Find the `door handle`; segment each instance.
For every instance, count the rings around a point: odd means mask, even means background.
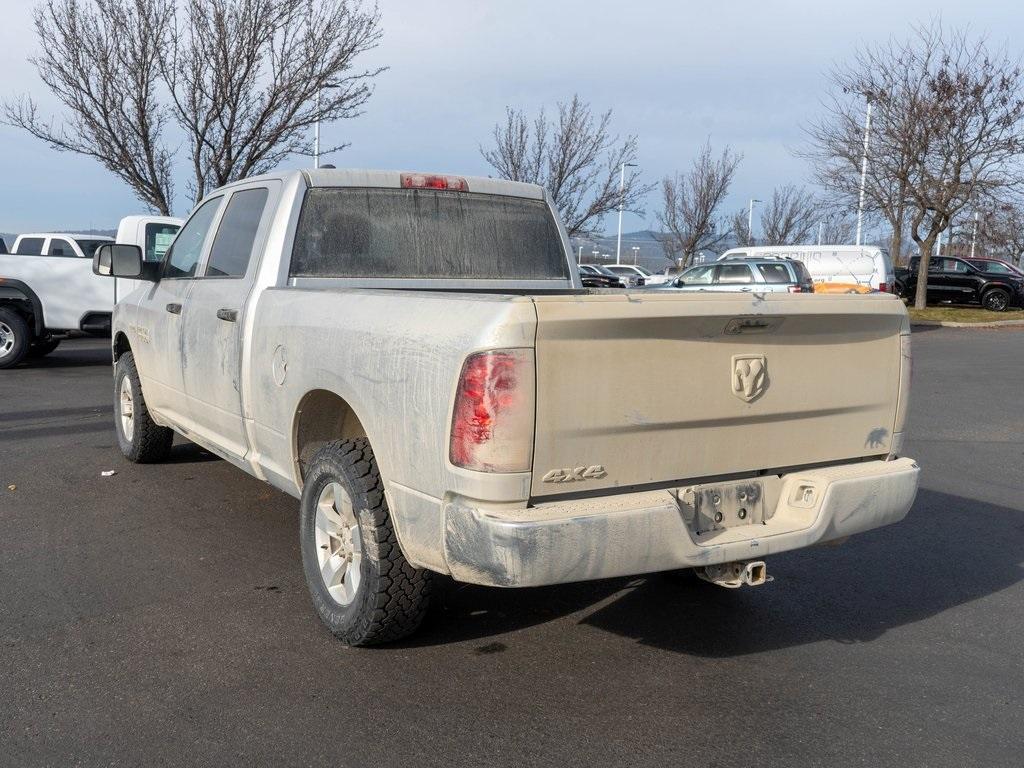
[[[173,314],[180,314],[182,310],[182,305],[179,303],[169,303],[165,306],[167,311]]]
[[[217,310],[216,315],[219,319],[230,322],[235,322],[237,319],[238,310],[222,308],[222,309]]]

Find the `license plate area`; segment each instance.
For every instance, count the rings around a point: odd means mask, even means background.
[[[764,523],[765,517],[763,484],[759,481],[742,481],[738,482],[696,486],[692,487],[694,516],[692,526],[695,533],[699,535],[741,526]]]

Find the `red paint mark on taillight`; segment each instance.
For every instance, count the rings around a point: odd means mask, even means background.
[[[453,463],[460,466],[473,465],[473,446],[482,444],[490,439],[495,420],[502,410],[513,404],[516,393],[516,360],[513,355],[503,352],[485,352],[470,357],[464,365],[457,395],[453,418],[450,457]]]

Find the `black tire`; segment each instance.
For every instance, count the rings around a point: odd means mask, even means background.
[[[417,629],[426,614],[431,590],[431,572],[413,567],[406,559],[401,550],[391,521],[382,483],[372,449],[366,438],[328,442],[312,458],[303,488],[300,521],[300,542],[304,571],[314,607],[324,624],[339,639],[349,646],[363,646],[393,641],[408,636]],[[347,605],[334,598],[321,574],[321,550],[328,546],[317,544],[317,508],[326,489],[334,484],[348,494],[361,543],[359,560],[348,567],[345,578],[350,578],[353,567],[358,570],[354,593]]]
[[[120,450],[125,457],[135,463],[155,463],[166,459],[170,451],[174,433],[171,429],[157,424],[152,420],[145,402],[140,381],[132,353],[126,351],[116,362],[114,372],[114,407],[115,429]],[[127,386],[130,391],[132,414],[130,434],[126,434],[125,421],[122,417],[122,386]]]
[[[61,341],[60,339],[54,339],[50,338],[43,341],[32,343],[28,352],[28,356],[34,358],[41,358],[53,352],[59,345]]]
[[[1004,289],[994,288],[987,291],[982,297],[982,306],[989,311],[1001,312],[1006,310],[1009,305],[1009,294]]]
[[[905,298],[906,289],[903,283],[899,281],[895,281],[893,285],[893,291],[896,296],[900,298]]]
[[[28,354],[30,347],[30,333],[28,325],[24,317],[12,310],[0,306],[0,369],[10,368],[20,363]]]

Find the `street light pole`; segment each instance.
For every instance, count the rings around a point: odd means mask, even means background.
[[[578,265],[582,263],[582,252],[583,246],[581,245],[579,246],[578,257]]]
[[[822,245],[823,231],[823,222],[819,222],[817,243],[819,246]]]
[[[634,246],[633,245],[632,250],[634,254],[634,260],[633,264],[637,266],[638,260],[638,253],[640,249],[639,246]]]
[[[972,259],[975,255],[975,250],[978,226],[979,213],[976,210],[974,214],[974,219],[971,244],[970,255]]]
[[[317,88],[315,104],[316,118],[314,126],[314,164],[314,168],[319,168],[320,144],[320,119],[321,89]]]
[[[855,245],[861,245],[865,194],[866,184],[866,179],[872,109],[872,102],[869,95],[867,101],[867,105],[863,149],[859,196],[856,232]]]
[[[618,209],[618,229],[616,255],[616,264],[621,264],[621,250],[622,228],[622,223],[624,204],[624,176],[626,167],[636,167],[635,163],[622,163],[620,169],[620,197]]]
[[[760,203],[764,201],[757,199],[750,199],[749,203],[748,220],[748,239],[747,246],[752,245],[753,241],[752,232],[753,208],[755,203]]]
[[[313,162],[314,168],[320,168],[320,121],[321,95],[323,89],[336,89],[341,87],[338,83],[329,82],[324,84],[322,88],[317,89],[315,100],[315,107],[316,119],[314,125],[314,139]]]

